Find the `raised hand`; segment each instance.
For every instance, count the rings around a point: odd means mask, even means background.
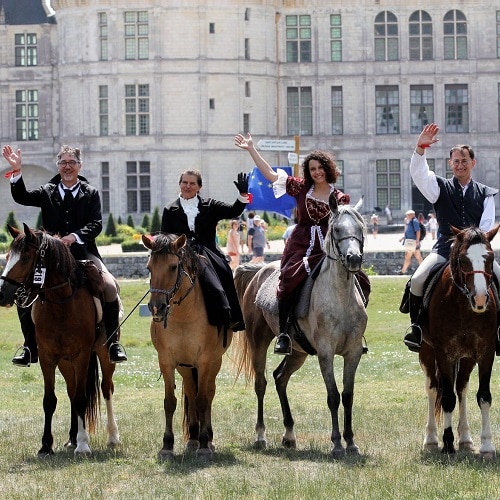
[[[436,137],[439,131],[439,127],[434,123],[425,125],[418,139],[417,146],[420,147],[424,146],[429,148],[433,144],[439,141]]]
[[[253,141],[252,137],[250,133],[247,133],[247,137],[246,138],[241,134],[237,134],[234,139],[235,145],[242,149],[247,150],[254,144]]]
[[[248,192],[248,182],[249,184],[248,178],[248,174],[242,172],[238,174],[238,178],[237,181],[233,181],[238,190],[240,194],[247,194]]]
[[[10,145],[3,146],[2,153],[3,157],[5,158],[14,170],[20,170],[22,161],[21,160],[21,151],[19,148],[16,153]]]

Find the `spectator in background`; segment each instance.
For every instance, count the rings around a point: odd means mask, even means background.
[[[245,222],[241,219],[239,219],[238,222],[238,230],[240,241],[240,247],[241,249],[240,254],[244,254],[245,240],[246,240],[245,233],[246,226]]]
[[[253,257],[249,263],[260,263],[264,262],[264,249],[266,245],[269,249],[269,243],[266,237],[265,230],[261,224],[261,220],[260,216],[256,215],[253,218],[253,226],[248,232],[248,249],[253,253]]]
[[[429,217],[428,222],[428,227],[431,234],[431,236],[432,240],[436,240],[437,236],[438,225],[437,220],[434,213],[429,213],[428,216]]]
[[[424,226],[426,230],[428,224],[423,213],[421,212],[420,212],[417,217],[418,222]],[[420,241],[424,239],[425,237],[425,235],[421,235],[420,240]]]
[[[389,204],[387,204],[385,208],[385,212],[387,220],[387,224],[390,225],[394,224],[393,223],[392,212]]]
[[[286,246],[288,240],[292,232],[296,226],[298,221],[297,217],[295,217],[292,224],[287,227],[282,236],[285,246]]]
[[[249,232],[254,226],[254,219],[255,215],[253,211],[248,213],[247,222],[247,237],[246,241],[248,254],[252,254],[249,243]]]
[[[239,250],[240,242],[240,236],[238,230],[239,224],[238,220],[232,220],[230,229],[227,236],[227,253],[230,258],[229,267],[234,271],[238,266],[240,262],[240,254]]]
[[[403,266],[401,270],[397,273],[402,275],[405,274],[411,262],[412,256],[415,256],[419,264],[423,261],[420,250],[420,227],[418,221],[415,217],[415,212],[412,210],[408,210],[405,215],[406,227],[404,236],[399,240],[403,242],[405,250],[405,256]]]
[[[377,215],[374,212],[371,217],[372,231],[373,236],[375,239],[378,233],[379,220]]]

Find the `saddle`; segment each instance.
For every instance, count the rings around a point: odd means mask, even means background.
[[[432,268],[427,279],[424,284],[424,292],[422,310],[426,311],[429,306],[433,291],[438,281],[441,277],[445,269],[448,265],[449,261],[443,263],[437,264]],[[411,279],[407,281],[401,302],[399,307],[399,311],[404,314],[410,313],[409,302]],[[493,280],[491,288],[493,292],[497,311],[500,311],[499,283],[498,282],[495,275],[493,275]]]
[[[324,256],[311,272],[302,286],[297,290],[295,302],[290,313],[290,327],[289,334],[301,347],[308,355],[316,355],[317,353],[308,340],[298,323],[298,318],[303,318],[308,315],[312,290],[315,281],[320,272],[321,266],[326,256]],[[256,294],[255,304],[264,311],[276,316],[279,314],[278,307],[278,300],[276,293],[280,272],[279,268],[273,272],[264,282]],[[358,279],[355,275],[354,277],[356,286],[366,307],[367,301]]]
[[[100,297],[104,291],[105,287],[105,282],[101,272],[92,260],[78,260],[77,263],[79,267],[83,274],[84,280],[83,278],[84,285],[94,297]]]

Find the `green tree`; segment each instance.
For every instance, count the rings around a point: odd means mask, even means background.
[[[152,233],[156,233],[160,231],[161,231],[161,221],[159,211],[159,207],[155,207],[152,218],[150,232]]]
[[[106,236],[110,236],[112,237],[117,236],[117,232],[116,227],[112,213],[110,211],[108,218],[105,233]]]
[[[36,229],[43,229],[43,223],[42,212],[40,211],[38,215],[37,220],[35,226]]]
[[[262,217],[264,221],[265,221],[267,225],[270,225],[271,221],[267,212],[265,211],[264,210],[263,216],[264,217]]]
[[[145,214],[143,218],[143,220],[141,226],[142,227],[147,231],[149,231],[150,223],[150,219],[148,214]]]
[[[18,229],[19,229],[19,225],[17,222],[13,211],[12,211],[8,214],[6,222],[4,226],[4,230],[8,233],[8,229],[7,225],[9,225]]]
[[[117,222],[118,225],[122,225],[123,223],[122,224],[122,220],[121,216],[119,216]]]
[[[127,225],[132,228],[135,228],[135,224],[133,219],[131,215],[129,213],[127,220]]]

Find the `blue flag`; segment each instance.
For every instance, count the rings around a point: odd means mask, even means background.
[[[277,213],[289,219],[291,218],[293,209],[296,205],[296,199],[286,194],[279,198],[275,198],[272,187],[272,183],[265,178],[255,166],[250,175],[249,190],[253,197],[252,203],[247,205],[247,210],[252,211],[258,210]],[[273,171],[279,168],[284,170],[288,175],[292,175],[292,168],[288,167],[273,167]]]

